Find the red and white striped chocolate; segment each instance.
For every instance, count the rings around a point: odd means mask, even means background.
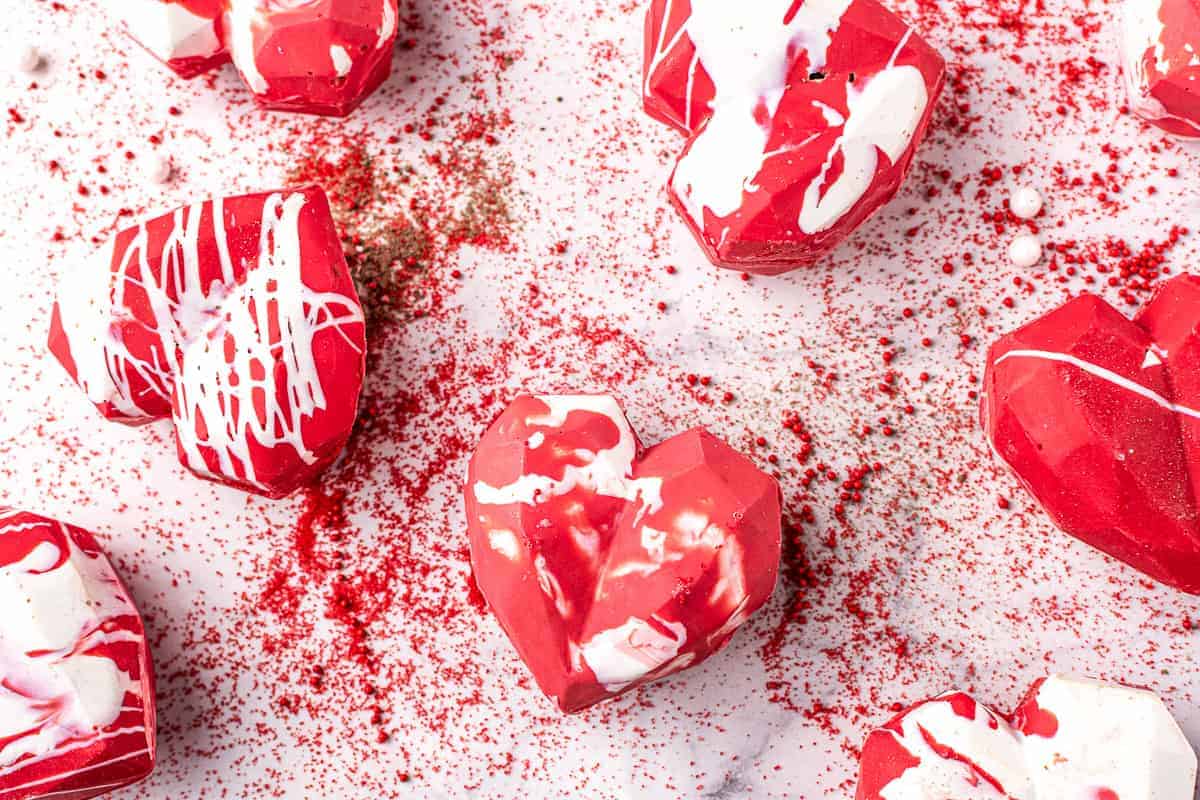
[[[523,396],[514,401],[485,434],[470,464],[465,495],[473,565],[479,588],[543,690],[568,711],[576,711],[702,661],[725,644],[739,626],[769,597],[776,580],[780,555],[780,509],[776,482],[723,442],[697,429],[644,451],[616,400],[608,396]]]
[[[149,52],[182,77],[191,78],[208,71],[228,61],[223,39],[223,18],[226,0],[105,0],[110,13],[123,22],[129,34]]]
[[[153,769],[155,758],[155,697],[150,657],[140,615],[122,584],[90,533],[27,513],[0,509],[0,800],[92,797],[144,778]]]
[[[104,416],[133,424],[168,416],[173,420],[181,461],[198,474],[274,496],[286,495],[330,464],[341,450],[353,425],[364,369],[364,319],[323,191],[309,188],[208,201],[184,208],[121,232],[97,263],[86,263],[63,279],[50,333],[50,348]]]
[[[350,112],[385,80],[390,71],[394,43],[398,30],[397,0],[228,0],[227,37],[233,61],[257,101],[263,108],[340,116]]]

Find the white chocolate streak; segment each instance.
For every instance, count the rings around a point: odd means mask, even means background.
[[[254,93],[261,94],[269,89],[268,83],[258,68],[256,58],[256,29],[268,25],[266,13],[260,8],[261,0],[229,0],[228,4],[226,32],[231,56],[244,80]]]
[[[681,623],[652,618],[656,625],[631,617],[621,626],[598,633],[581,645],[582,657],[606,691],[616,692],[667,664],[678,655],[680,649],[687,641],[687,628]]]
[[[114,269],[87,263],[77,276],[65,281],[59,296],[63,324],[77,368],[76,379],[94,403],[110,402],[121,413],[134,419],[154,416],[133,394],[128,368],[168,394],[173,387],[173,417],[185,464],[201,474],[237,478],[259,486],[251,456],[251,441],[267,449],[286,444],[307,464],[316,460],[303,440],[303,420],[326,407],[325,393],[316,367],[313,343],[319,331],[364,321],[361,309],[353,299],[334,292],[314,292],[303,282],[299,219],[306,202],[303,194],[273,194],[264,199],[258,261],[238,283],[226,239],[223,203],[219,198],[211,204],[211,222],[220,260],[221,279],[202,286],[199,248],[204,204],[178,209],[159,264],[151,265],[146,250],[149,234],[144,223]],[[126,291],[144,290],[154,322],[154,332],[163,342],[166,367],[136,358],[111,330],[113,322],[130,317],[124,306]],[[202,448],[210,448],[219,462],[215,473],[205,464]],[[282,367],[285,386],[276,389],[277,370]],[[255,413],[255,402],[263,403],[264,414]],[[233,356],[226,356],[226,345],[232,341]],[[129,273],[136,266],[138,278]]]
[[[850,84],[847,89],[848,115],[837,143],[831,149],[819,175],[807,188],[799,219],[800,230],[810,235],[829,229],[853,209],[864,196],[875,179],[881,150],[893,164],[899,160],[910,144],[928,104],[928,96],[924,77],[915,66],[889,67],[869,80],[862,91]],[[843,156],[843,170],[831,185],[826,186],[826,179],[838,152]],[[903,41],[896,53],[905,46]]]
[[[580,466],[568,465],[560,479],[534,474],[521,475],[515,482],[502,487],[493,487],[479,480],[472,487],[477,502],[487,505],[502,505],[513,503],[536,505],[583,487],[600,495],[621,498],[629,502],[640,502],[643,506],[637,517],[657,511],[662,505],[660,478],[633,479],[632,474],[637,448],[636,437],[615,399],[609,396],[581,396],[539,396],[535,398],[548,406],[549,411],[543,415],[529,417],[525,421],[528,426],[555,428],[562,426],[571,412],[579,411],[601,415],[611,420],[620,435],[618,441],[612,448],[596,452],[578,451],[576,455],[587,462]]]
[[[396,0],[384,0],[382,3],[382,15],[379,30],[379,36],[377,42],[377,47],[381,48],[385,46],[389,38],[396,34],[398,25],[398,17],[395,5]]]
[[[1029,358],[1069,364],[1090,374],[1149,400],[1167,410],[1200,420],[1200,411],[1175,403],[1153,391],[1115,372],[1067,354],[1036,350],[1013,350],[1006,353],[994,362],[995,367],[1012,358]]]
[[[0,778],[73,749],[76,739],[80,747],[117,733],[98,734],[120,717],[126,693],[141,694],[141,683],[120,669],[113,659],[87,654],[100,645],[141,640],[111,626],[114,618],[137,615],[104,558],[83,554],[63,526],[46,521],[42,525],[56,528],[67,543],[68,551],[64,554],[51,541],[42,541],[21,561],[0,568],[0,710]],[[18,523],[16,514],[0,510],[0,537],[43,526]]]
[[[797,52],[806,52],[811,71],[824,68],[828,46],[852,0],[810,0],[801,6],[787,25],[783,22],[794,0],[757,0],[751,13],[744,5],[723,0],[692,0],[690,16],[681,28],[694,44],[699,62],[714,84],[713,114],[678,163],[673,181],[677,193],[700,229],[704,226],[704,208],[719,217],[729,216],[740,207],[747,185],[762,169],[771,125],[758,123],[755,111],[762,105],[768,118],[773,118],[784,93],[787,74]],[[669,4],[663,18],[671,13]]]
[[[353,66],[353,61],[344,46],[334,44],[330,46],[330,57],[335,69],[335,72],[338,77],[344,77],[349,74]]]

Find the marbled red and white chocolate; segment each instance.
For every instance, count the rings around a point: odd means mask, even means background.
[[[95,262],[84,263],[63,278],[48,337],[50,349],[105,417],[134,425],[169,416],[173,423],[181,462],[200,475],[271,496],[284,496],[309,481],[338,457],[355,420],[365,365],[364,319],[324,192],[311,187],[200,202],[120,232]]]
[[[222,38],[223,20],[225,0],[107,0],[106,4],[110,12],[122,20],[131,36],[157,58],[182,77],[191,78],[215,68],[229,60]]]
[[[1052,677],[1038,683],[1010,719],[990,710],[962,692],[952,692],[912,707],[870,735],[863,748],[856,800],[1194,800],[1198,758],[1163,702],[1151,692],[1083,679]]]
[[[699,663],[726,644],[736,629],[769,598],[777,578],[781,544],[780,496],[775,481],[717,438],[698,428],[644,451],[617,401],[609,396],[521,396],[488,429],[471,460],[465,490],[472,562],[479,589],[544,692],[570,713]]]
[[[1125,0],[1123,26],[1123,66],[1131,107],[1141,117],[1175,136],[1186,138],[1200,138],[1200,6],[1193,0]]]
[[[398,25],[397,0],[228,0],[227,41],[235,65],[262,108],[339,116],[347,115],[389,75]]]
[[[1200,279],[1184,274],[1165,283],[1132,321],[1094,295],[1081,296],[999,340],[988,353],[981,413],[982,424],[994,450],[1042,505],[1058,527],[1164,583],[1193,594],[1200,593],[1200,353]]]
[[[109,0],[109,5],[136,40],[183,77],[193,77],[231,59],[261,108],[336,116],[348,115],[388,77],[398,26],[398,0]]]
[[[156,749],[156,719],[153,671],[142,621],[130,597],[93,537],[88,532],[28,513],[0,508],[0,800],[60,799],[83,800],[144,779],[154,768]]]
[[[653,0],[647,16],[643,95],[647,112],[690,137],[670,180],[669,195],[711,260],[721,266],[771,275],[815,263],[895,195],[923,137],[943,83],[945,67],[942,57],[906,24],[874,0],[753,0],[743,4],[720,0]]]

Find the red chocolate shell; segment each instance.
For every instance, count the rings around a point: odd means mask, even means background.
[[[324,193],[313,187],[200,202],[120,232],[96,262],[86,263],[64,279],[54,309],[48,347],[105,417],[133,425],[169,417],[174,425],[180,460],[199,475],[273,497],[289,494],[328,467],[344,447],[356,417],[365,366],[365,321]]]
[[[473,568],[480,591],[544,692],[572,713],[703,661],[726,644],[736,629],[769,598],[777,578],[781,543],[779,490],[774,480],[720,440],[697,428],[644,451],[616,401],[608,396],[523,396],[514,401],[485,434],[471,461],[465,492]]]
[[[981,410],[982,425],[994,449],[1041,504],[1059,528],[1168,585],[1200,595],[1200,513],[1197,508],[1200,437],[1200,279],[1185,275],[1165,283],[1132,322],[1096,296],[1083,295],[999,340],[989,351]]]
[[[776,274],[818,262],[896,194],[923,138],[944,80],[945,64],[940,55],[900,19],[873,0],[825,0],[803,3],[779,0],[755,7],[753,15],[720,0],[654,0],[647,15],[643,94],[646,111],[689,137],[669,183],[670,197],[705,252],[715,265],[763,274]]]
[[[154,769],[156,753],[156,713],[153,668],[142,620],[132,600],[91,533],[28,513],[0,508],[0,691],[0,800],[33,800],[40,797],[84,800],[142,780]]]

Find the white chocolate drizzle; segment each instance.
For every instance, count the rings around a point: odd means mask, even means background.
[[[159,416],[147,401],[169,399],[184,463],[201,474],[238,479],[260,487],[251,455],[252,442],[264,448],[289,447],[307,464],[317,459],[304,442],[303,421],[326,406],[326,394],[317,369],[313,344],[317,334],[332,327],[351,343],[342,326],[364,322],[357,300],[339,293],[313,291],[303,282],[299,221],[307,199],[300,193],[267,195],[262,208],[258,259],[239,282],[227,242],[222,200],[178,209],[159,264],[149,263],[147,226],[143,223],[114,266],[90,263],[65,281],[59,296],[62,320],[76,366],[76,380],[94,403],[107,403],[133,421]],[[126,306],[126,295],[143,292],[162,348],[155,362],[136,357],[113,328],[117,322],[134,322]],[[220,279],[202,286],[200,244],[206,209],[220,260]],[[130,371],[158,390],[154,398],[135,396]],[[216,456],[216,470],[207,467],[205,450]]]
[[[1037,359],[1068,364],[1127,391],[1134,393],[1153,402],[1166,410],[1196,419],[1200,419],[1200,411],[1174,402],[1152,390],[1126,377],[1105,368],[1068,354],[1037,350],[1022,349],[1007,352],[993,363],[997,366],[1007,360],[1018,358]],[[1153,366],[1158,356],[1152,347],[1148,352],[1142,367]]]

